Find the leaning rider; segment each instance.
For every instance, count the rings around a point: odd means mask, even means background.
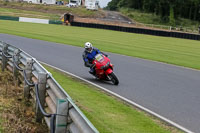
[[[100,50],[96,48],[94,48],[90,42],[86,42],[85,45],[84,49],[85,47],[85,49],[82,56],[83,56],[83,59],[86,67],[90,67],[90,69],[89,73],[93,74],[94,76],[95,74],[95,68],[94,70],[95,64],[92,64],[92,62],[97,54],[102,54],[106,56],[107,57],[108,55],[102,52],[100,52]]]

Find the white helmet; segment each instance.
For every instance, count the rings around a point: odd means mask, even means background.
[[[92,44],[90,42],[86,42],[85,45],[85,50],[90,53],[92,52],[93,48]]]

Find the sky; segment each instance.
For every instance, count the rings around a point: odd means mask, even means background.
[[[100,6],[102,8],[106,6],[107,6],[108,2],[112,1],[110,0],[99,0]]]

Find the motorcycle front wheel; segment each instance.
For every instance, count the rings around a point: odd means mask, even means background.
[[[109,74],[109,76],[111,80],[114,85],[118,85],[119,83],[119,81],[116,75],[112,72],[113,73]]]

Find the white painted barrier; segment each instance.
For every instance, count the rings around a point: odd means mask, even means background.
[[[36,23],[49,24],[49,20],[47,19],[41,19],[33,18],[19,17],[19,22],[27,22]]]

